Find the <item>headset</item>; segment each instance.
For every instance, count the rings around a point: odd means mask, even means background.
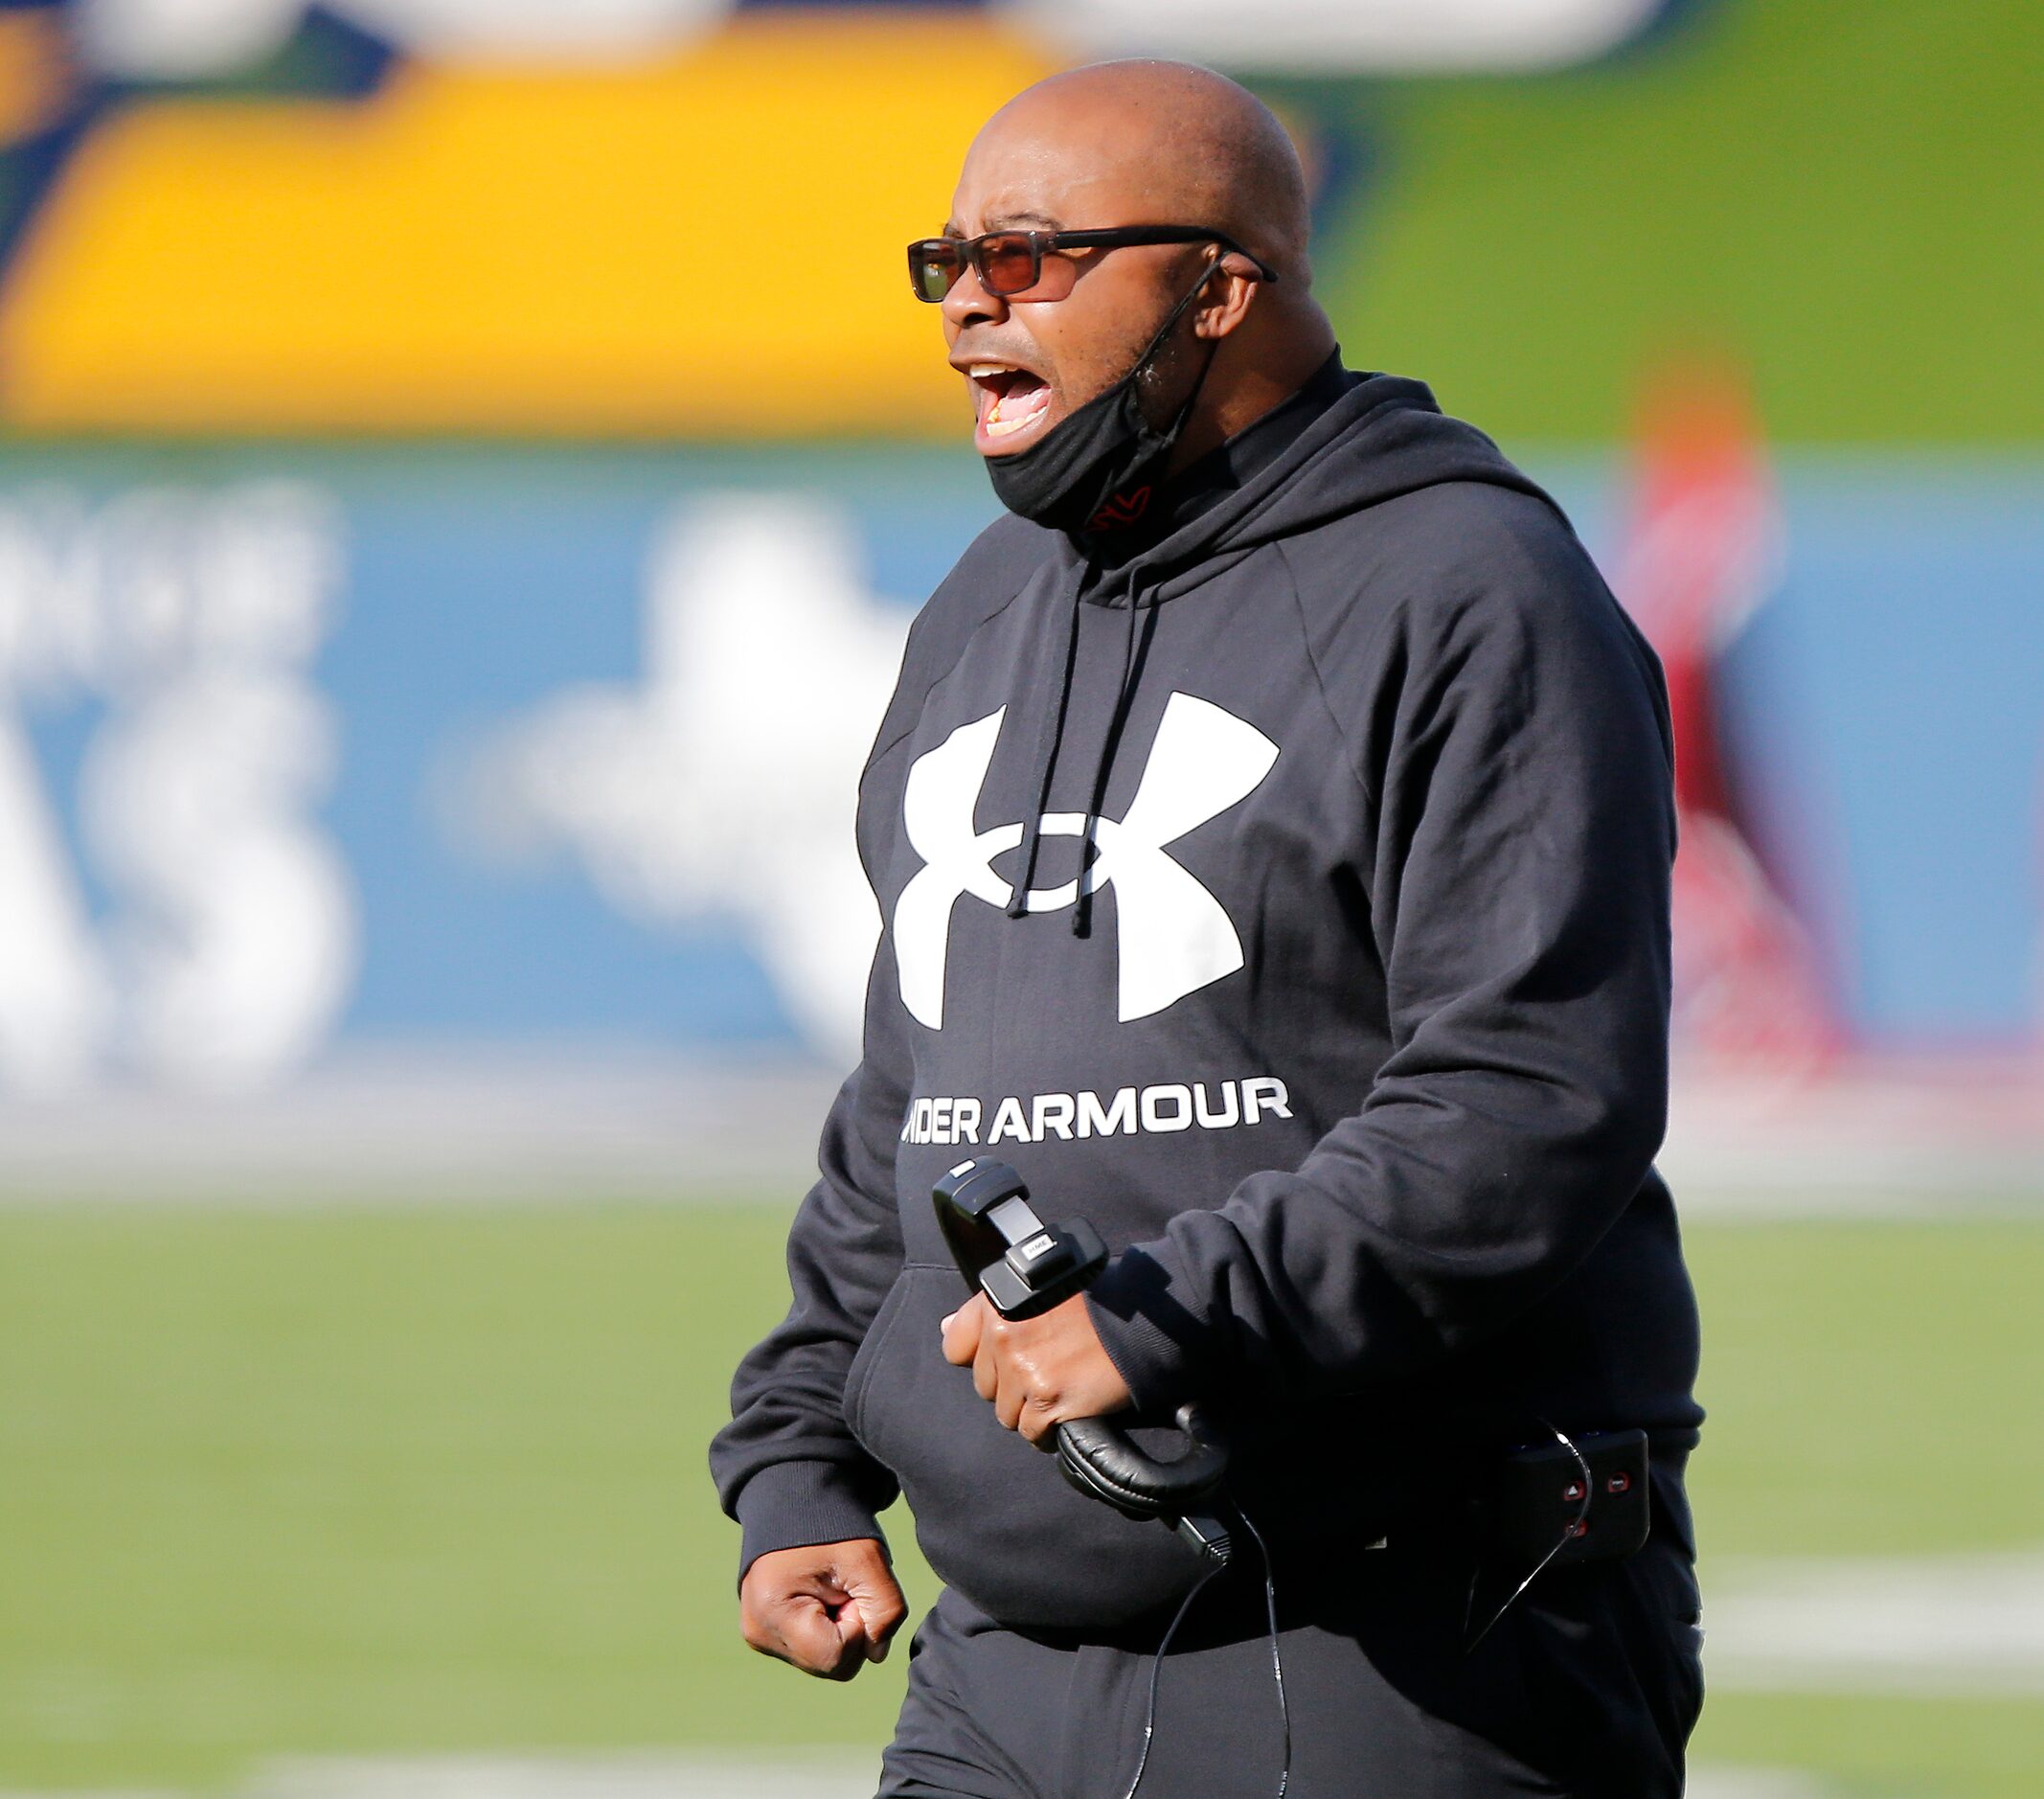
[[[991,1156],[980,1156],[952,1167],[934,1186],[932,1196],[941,1228],[962,1275],[1006,1320],[1035,1317],[1086,1289],[1102,1270],[1109,1255],[1096,1229],[1082,1218],[1046,1226],[1030,1203],[1030,1190],[1014,1168]],[[1066,1421],[1056,1431],[1059,1469],[1073,1488],[1134,1519],[1160,1519],[1211,1566],[1225,1566],[1233,1550],[1232,1529],[1213,1507],[1228,1469],[1228,1448],[1196,1402],[1178,1407],[1174,1422],[1187,1446],[1170,1461],[1150,1456],[1120,1426],[1102,1418]]]

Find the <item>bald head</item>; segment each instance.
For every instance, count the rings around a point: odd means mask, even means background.
[[[1334,350],[1333,330],[1310,294],[1306,189],[1297,151],[1272,112],[1244,88],[1208,70],[1176,62],[1131,60],[1092,65],[1049,78],[1013,98],[990,118],[968,149],[943,235],[967,241],[997,231],[1087,232],[1143,225],[1194,227],[1194,242],[1048,246],[1034,286],[1003,296],[965,272],[941,302],[951,360],[975,393],[977,447],[989,458],[1025,451],[1076,410],[1134,373],[1139,402],[1153,425],[1183,417],[1171,462],[1176,467],[1233,435],[1294,393]]]
[[[1090,65],[1052,77],[1022,92],[992,116],[968,152],[966,173],[1062,192],[1071,207],[1091,201],[1106,204],[1113,221],[1211,224],[1266,262],[1302,293],[1307,285],[1308,205],[1305,176],[1294,144],[1271,110],[1244,87],[1210,70],[1179,62],[1132,59]],[[1074,227],[1098,221],[1074,216],[1058,221]]]

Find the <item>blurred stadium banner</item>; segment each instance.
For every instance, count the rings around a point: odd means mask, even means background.
[[[903,290],[898,245],[939,224],[963,145],[1003,97],[1066,61],[1136,50],[1202,57],[1259,80],[1294,127],[1315,173],[1330,301],[1346,331],[1382,277],[1372,247],[1402,169],[1378,128],[1412,94],[1530,92],[1559,122],[1683,68],[1696,34],[1763,106],[1781,86],[1759,8],[1678,0],[1042,0],[907,7],[731,5],[721,0],[72,0],[0,6],[0,1096],[43,1109],[7,1116],[0,1173],[41,1178],[106,1129],[79,1097],[122,1092],[135,1138],[200,1169],[225,1138],[157,1094],[262,1095],[309,1068],[321,1081],[235,1139],[309,1164],[425,1150],[448,1123],[527,1168],[550,1104],[563,1160],[600,1139],[636,1168],[701,1160],[718,1117],[747,1116],[771,1153],[731,1150],[731,1177],[806,1157],[820,1071],[851,1057],[874,916],[852,850],[852,786],[913,610],[993,511],[929,316]],[[1667,360],[1637,320],[1693,326],[1656,291],[1565,369],[1571,390],[1644,393],[1628,440],[1506,445],[1555,487],[1668,665],[1679,736],[1678,1028],[1712,1097],[1676,1133],[1720,1171],[1978,1151],[1994,1185],[2044,1184],[2039,1017],[2044,1015],[2044,459],[2032,436],[1769,443],[1761,412],[1802,371],[1743,342],[1796,297],[1741,239],[1723,254],[1766,291],[1742,314],[1735,279],[1700,315],[1732,352]],[[1602,317],[1577,266],[1611,184],[1595,157],[1556,176],[1578,219],[1512,296]],[[1919,90],[1907,34],[1868,47],[1822,106]],[[692,1080],[699,1096],[650,1131],[625,1113]],[[1735,13],[1746,34],[1666,32],[1671,19]],[[1665,219],[1620,216],[1643,269]],[[1440,190],[1461,207],[1494,182],[1472,165]],[[1820,1082],[1830,1098],[1797,1107],[1794,1137],[1778,1098]],[[1849,158],[1827,177],[1841,197],[1866,185]],[[1514,397],[1543,418],[1544,375]],[[1488,395],[1443,399],[1490,422]]]
[[[0,224],[0,423],[37,429],[819,435],[928,434],[956,419],[955,384],[928,351],[926,319],[901,302],[900,244],[938,227],[964,145],[1000,101],[1065,60],[1131,49],[1210,58],[1233,67],[1319,74],[1558,66],[1599,56],[1648,30],[1667,0],[1055,0],[913,8],[742,6],[710,0],[67,0],[0,9],[0,113],[7,213]]]
[[[597,1039],[851,1055],[874,916],[851,847],[852,787],[914,606],[994,508],[978,469],[953,453],[460,451],[408,456],[274,448],[215,451],[204,481],[164,479],[146,449],[0,453],[0,876],[12,926],[0,950],[0,1076],[18,1090],[58,1090],[110,1067],[228,1090],[261,1084],[330,1043]],[[2023,1048],[2035,1040],[2037,764],[2008,746],[2038,740],[2044,641],[2044,469],[1964,480],[1794,456],[1763,478],[1747,440],[1681,437],[1629,465],[1560,460],[1543,472],[1561,492],[1669,658],[1684,740],[1683,1007],[1699,1047],[1792,1070],[1845,1046]],[[1968,630],[1950,628],[1953,590],[1966,593]]]

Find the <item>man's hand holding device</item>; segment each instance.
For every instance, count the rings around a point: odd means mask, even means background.
[[[943,1354],[952,1365],[972,1367],[975,1391],[993,1403],[998,1422],[1045,1450],[1055,1449],[1055,1426],[1066,1421],[1113,1415],[1130,1407],[1130,1390],[1102,1347],[1082,1296],[1074,1296],[1040,1316],[1002,1319],[983,1294],[976,1293],[942,1322]]]

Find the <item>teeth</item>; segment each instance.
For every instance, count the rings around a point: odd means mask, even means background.
[[[1011,365],[989,364],[970,365],[968,373],[973,378],[988,378],[1015,372]]]
[[[984,430],[989,438],[1000,438],[1024,430],[1046,415],[1050,402],[1049,391],[1039,385],[1026,396],[1013,410],[1013,416],[1003,417],[1010,397],[997,394],[981,422]]]

